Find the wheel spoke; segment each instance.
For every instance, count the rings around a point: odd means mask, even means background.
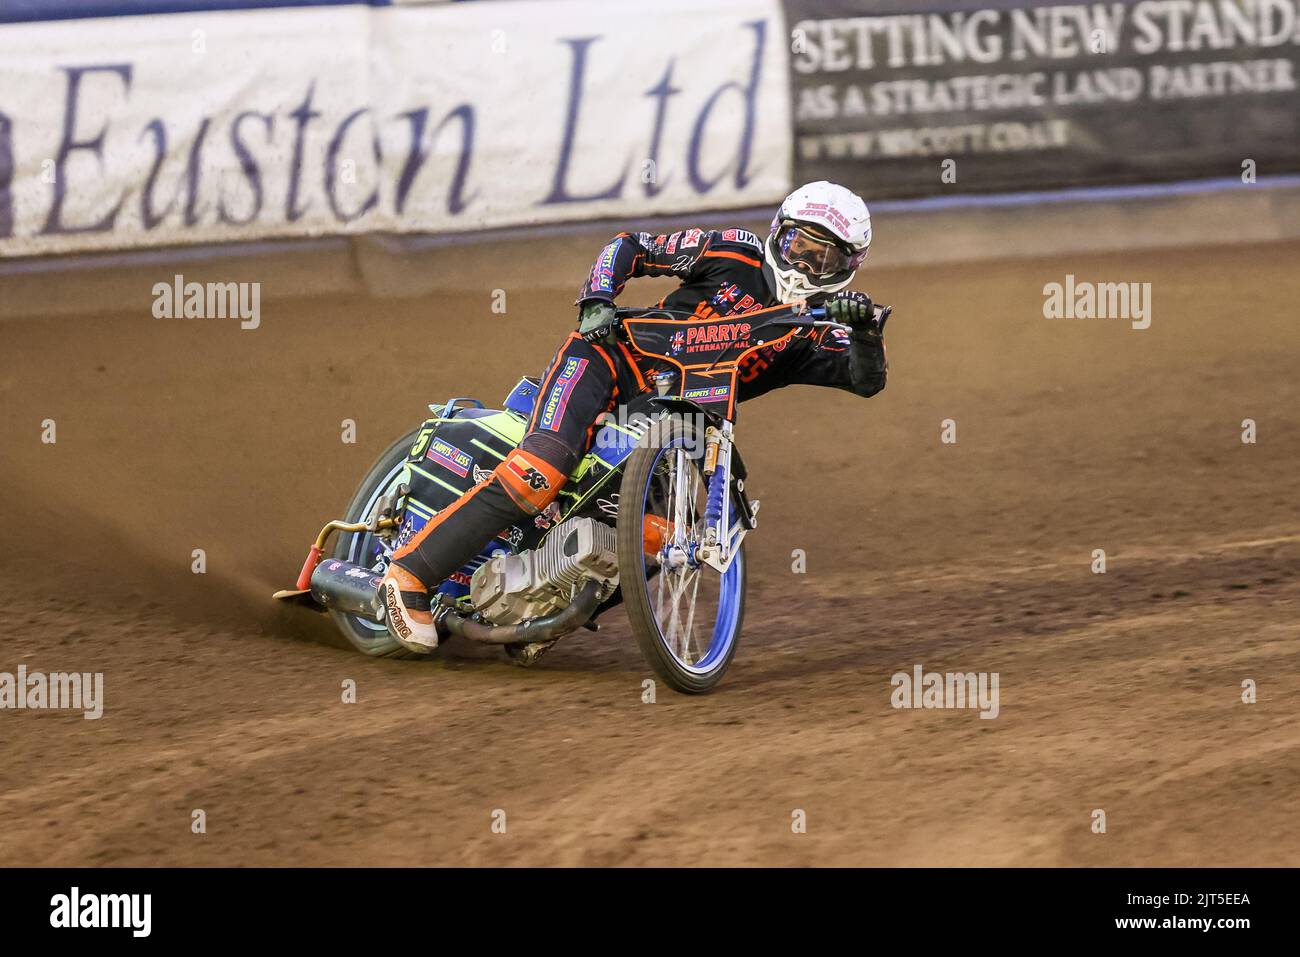
[[[700,571],[697,567],[692,574],[693,584],[686,627],[686,636],[684,646],[684,653],[690,658],[694,635],[693,627],[700,575]],[[702,656],[702,652],[691,659],[696,661]]]
[[[680,611],[680,589],[674,589],[670,626],[670,636],[676,652],[684,661],[684,647],[680,637],[679,621]]]
[[[671,623],[671,632],[677,652],[684,662],[688,660],[691,622],[694,615],[694,595],[689,607],[687,623],[684,629],[680,627],[682,600],[689,581],[697,580],[694,571],[684,566],[678,575],[678,582],[673,591],[673,605]]]

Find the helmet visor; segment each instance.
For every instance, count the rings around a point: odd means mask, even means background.
[[[854,270],[865,257],[865,250],[852,254],[846,252],[837,244],[793,223],[785,223],[777,233],[777,246],[786,263],[808,274],[820,277],[827,277]]]

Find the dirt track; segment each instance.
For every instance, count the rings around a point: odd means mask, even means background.
[[[735,666],[714,696],[641,703],[645,669],[623,621],[569,640],[527,673],[492,652],[452,645],[433,662],[371,662],[343,648],[313,616],[281,614],[268,595],[291,581],[317,526],[341,508],[377,452],[421,418],[424,404],[458,394],[498,401],[520,372],[536,372],[571,319],[571,292],[540,290],[527,270],[509,285],[509,314],[493,315],[490,294],[418,301],[306,300],[264,304],[261,328],[152,319],[147,287],[94,318],[0,322],[0,575],[8,608],[0,638],[0,669],[104,671],[107,702],[99,722],[65,712],[0,711],[0,864],[1046,864],[1295,865],[1300,859],[1300,517],[1299,244],[868,272],[864,288],[898,308],[890,330],[891,385],[872,401],[802,387],[745,406],[738,434],[763,504],[746,632]],[[1153,282],[1153,325],[1042,319],[1042,285],[1065,277]],[[892,710],[889,677],[919,664],[928,670],[999,672],[1001,712]],[[487,345],[476,359],[437,344],[449,331]],[[957,421],[957,444],[939,443],[941,419]],[[208,574],[191,574],[191,549],[206,549]],[[1242,419],[1257,420],[1258,444],[1240,442]],[[1106,549],[1108,573],[1091,574],[1092,549]],[[793,548],[807,551],[807,575],[791,574]],[[358,682],[358,704],[340,703],[343,680]],[[39,441],[44,418],[57,421],[57,445]],[[357,421],[357,444],[340,442],[342,419]],[[1258,682],[1258,704],[1240,702],[1245,678]],[[190,833],[194,808],[207,812],[207,834]],[[807,834],[791,834],[792,810],[807,812]],[[491,833],[493,809],[507,811],[507,833]],[[1107,812],[1107,834],[1089,831],[1096,808]]]

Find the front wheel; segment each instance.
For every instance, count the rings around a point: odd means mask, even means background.
[[[642,653],[657,675],[679,692],[693,694],[707,693],[721,680],[735,653],[742,626],[745,591],[745,558],[742,548],[723,574],[694,557],[704,539],[708,484],[702,472],[704,440],[678,416],[657,421],[641,444],[628,458],[620,488],[620,509],[617,529],[621,587],[632,628]]]

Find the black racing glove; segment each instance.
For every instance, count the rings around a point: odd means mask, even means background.
[[[578,331],[586,342],[600,344],[612,343],[615,324],[615,306],[604,300],[593,299],[582,303],[580,307]]]
[[[883,331],[883,324],[879,324],[875,316],[875,307],[870,297],[864,293],[844,289],[827,301],[826,306],[827,317],[833,321],[849,326],[853,331],[854,335],[869,338],[880,338]]]

